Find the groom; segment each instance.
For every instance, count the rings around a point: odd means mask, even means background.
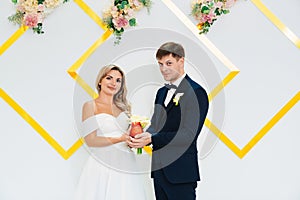
[[[162,45],[156,52],[156,56],[160,69],[161,74],[168,83],[163,87],[159,89],[156,95],[154,112],[151,121],[151,125],[145,133],[137,135],[128,142],[131,147],[139,148],[151,144],[153,145],[152,164],[152,171],[151,176],[154,181],[155,196],[157,200],[192,200],[196,199],[196,195],[195,190],[197,186],[197,181],[200,181],[197,152],[197,139],[205,120],[208,110],[208,98],[204,89],[187,75],[184,70],[185,53],[183,47],[179,44],[173,42],[169,42]]]

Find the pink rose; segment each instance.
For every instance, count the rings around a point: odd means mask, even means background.
[[[24,11],[25,13],[25,10],[23,6],[19,5],[17,6],[17,10],[23,13]]]
[[[116,18],[119,14],[118,10],[116,6],[113,6],[111,10],[111,14],[113,18]]]
[[[130,17],[132,17],[134,14],[134,10],[132,9],[128,9],[127,11],[127,15]]]
[[[33,14],[29,13],[30,14],[26,14],[24,17],[26,27],[27,26],[31,28],[36,27],[38,23],[38,16],[37,14]]]
[[[129,23],[127,19],[122,16],[121,16],[117,18],[115,18],[112,20],[114,24],[116,29],[119,30],[122,28],[125,28],[128,24]]]
[[[225,4],[225,8],[229,8],[233,6],[235,2],[235,0],[227,0]]]
[[[208,13],[210,14],[203,15],[202,20],[200,21],[206,22],[206,21],[211,24],[212,23],[214,18],[215,18],[215,14],[212,12]]]
[[[118,8],[115,6],[113,6],[111,10],[114,11],[118,11]]]
[[[40,12],[44,11],[44,5],[43,4],[39,4],[38,7],[38,11]]]
[[[133,2],[134,6],[139,7],[141,3],[137,0],[133,0]]]
[[[221,8],[223,6],[223,2],[220,2],[220,1],[216,3],[215,6],[217,8]]]

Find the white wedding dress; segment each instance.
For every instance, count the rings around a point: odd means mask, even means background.
[[[104,147],[90,148],[91,153],[81,173],[75,194],[75,200],[151,200],[155,199],[152,181],[149,174],[151,157],[145,152],[141,155],[137,155],[136,151],[132,151],[125,142],[123,142]],[[123,112],[117,117],[103,113],[95,115],[89,118],[82,123],[82,128],[81,132],[83,137],[95,130],[97,130],[97,136],[118,137],[128,128],[128,119],[125,113]]]

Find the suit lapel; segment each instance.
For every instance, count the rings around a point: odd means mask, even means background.
[[[168,89],[166,88],[162,88],[162,89],[159,93],[157,97],[156,105],[155,105],[156,107],[157,115],[154,116],[156,116],[155,121],[156,127],[155,125],[156,130],[160,130],[162,126],[161,124],[163,120],[160,119],[165,115],[165,113],[164,115],[165,109],[164,101],[167,95]]]
[[[189,79],[190,79],[188,75],[186,75],[182,80],[179,85],[177,89],[173,95],[171,99],[166,108],[166,112],[169,112],[170,109],[174,107],[175,103],[174,104],[173,100],[175,97],[177,93],[183,93],[190,87],[189,84],[190,86]],[[180,100],[179,103],[180,105]]]
[[[168,104],[167,104],[166,108],[166,112],[167,112],[173,107],[175,103],[173,101],[174,98],[177,93],[176,90],[172,97]]]
[[[164,107],[165,107],[164,102],[167,95],[168,89],[166,88],[165,87],[163,91],[162,89],[161,95],[159,95],[158,104],[159,104]]]

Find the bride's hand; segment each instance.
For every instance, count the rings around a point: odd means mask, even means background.
[[[131,139],[130,138],[130,137],[128,133],[126,132],[127,133],[123,133],[121,137],[120,135],[120,141],[122,142],[126,142]]]
[[[151,135],[151,134],[147,132],[142,132],[144,133],[138,134],[134,137],[131,137],[129,142],[128,143],[129,146],[133,148],[141,148],[151,143],[152,142]]]

